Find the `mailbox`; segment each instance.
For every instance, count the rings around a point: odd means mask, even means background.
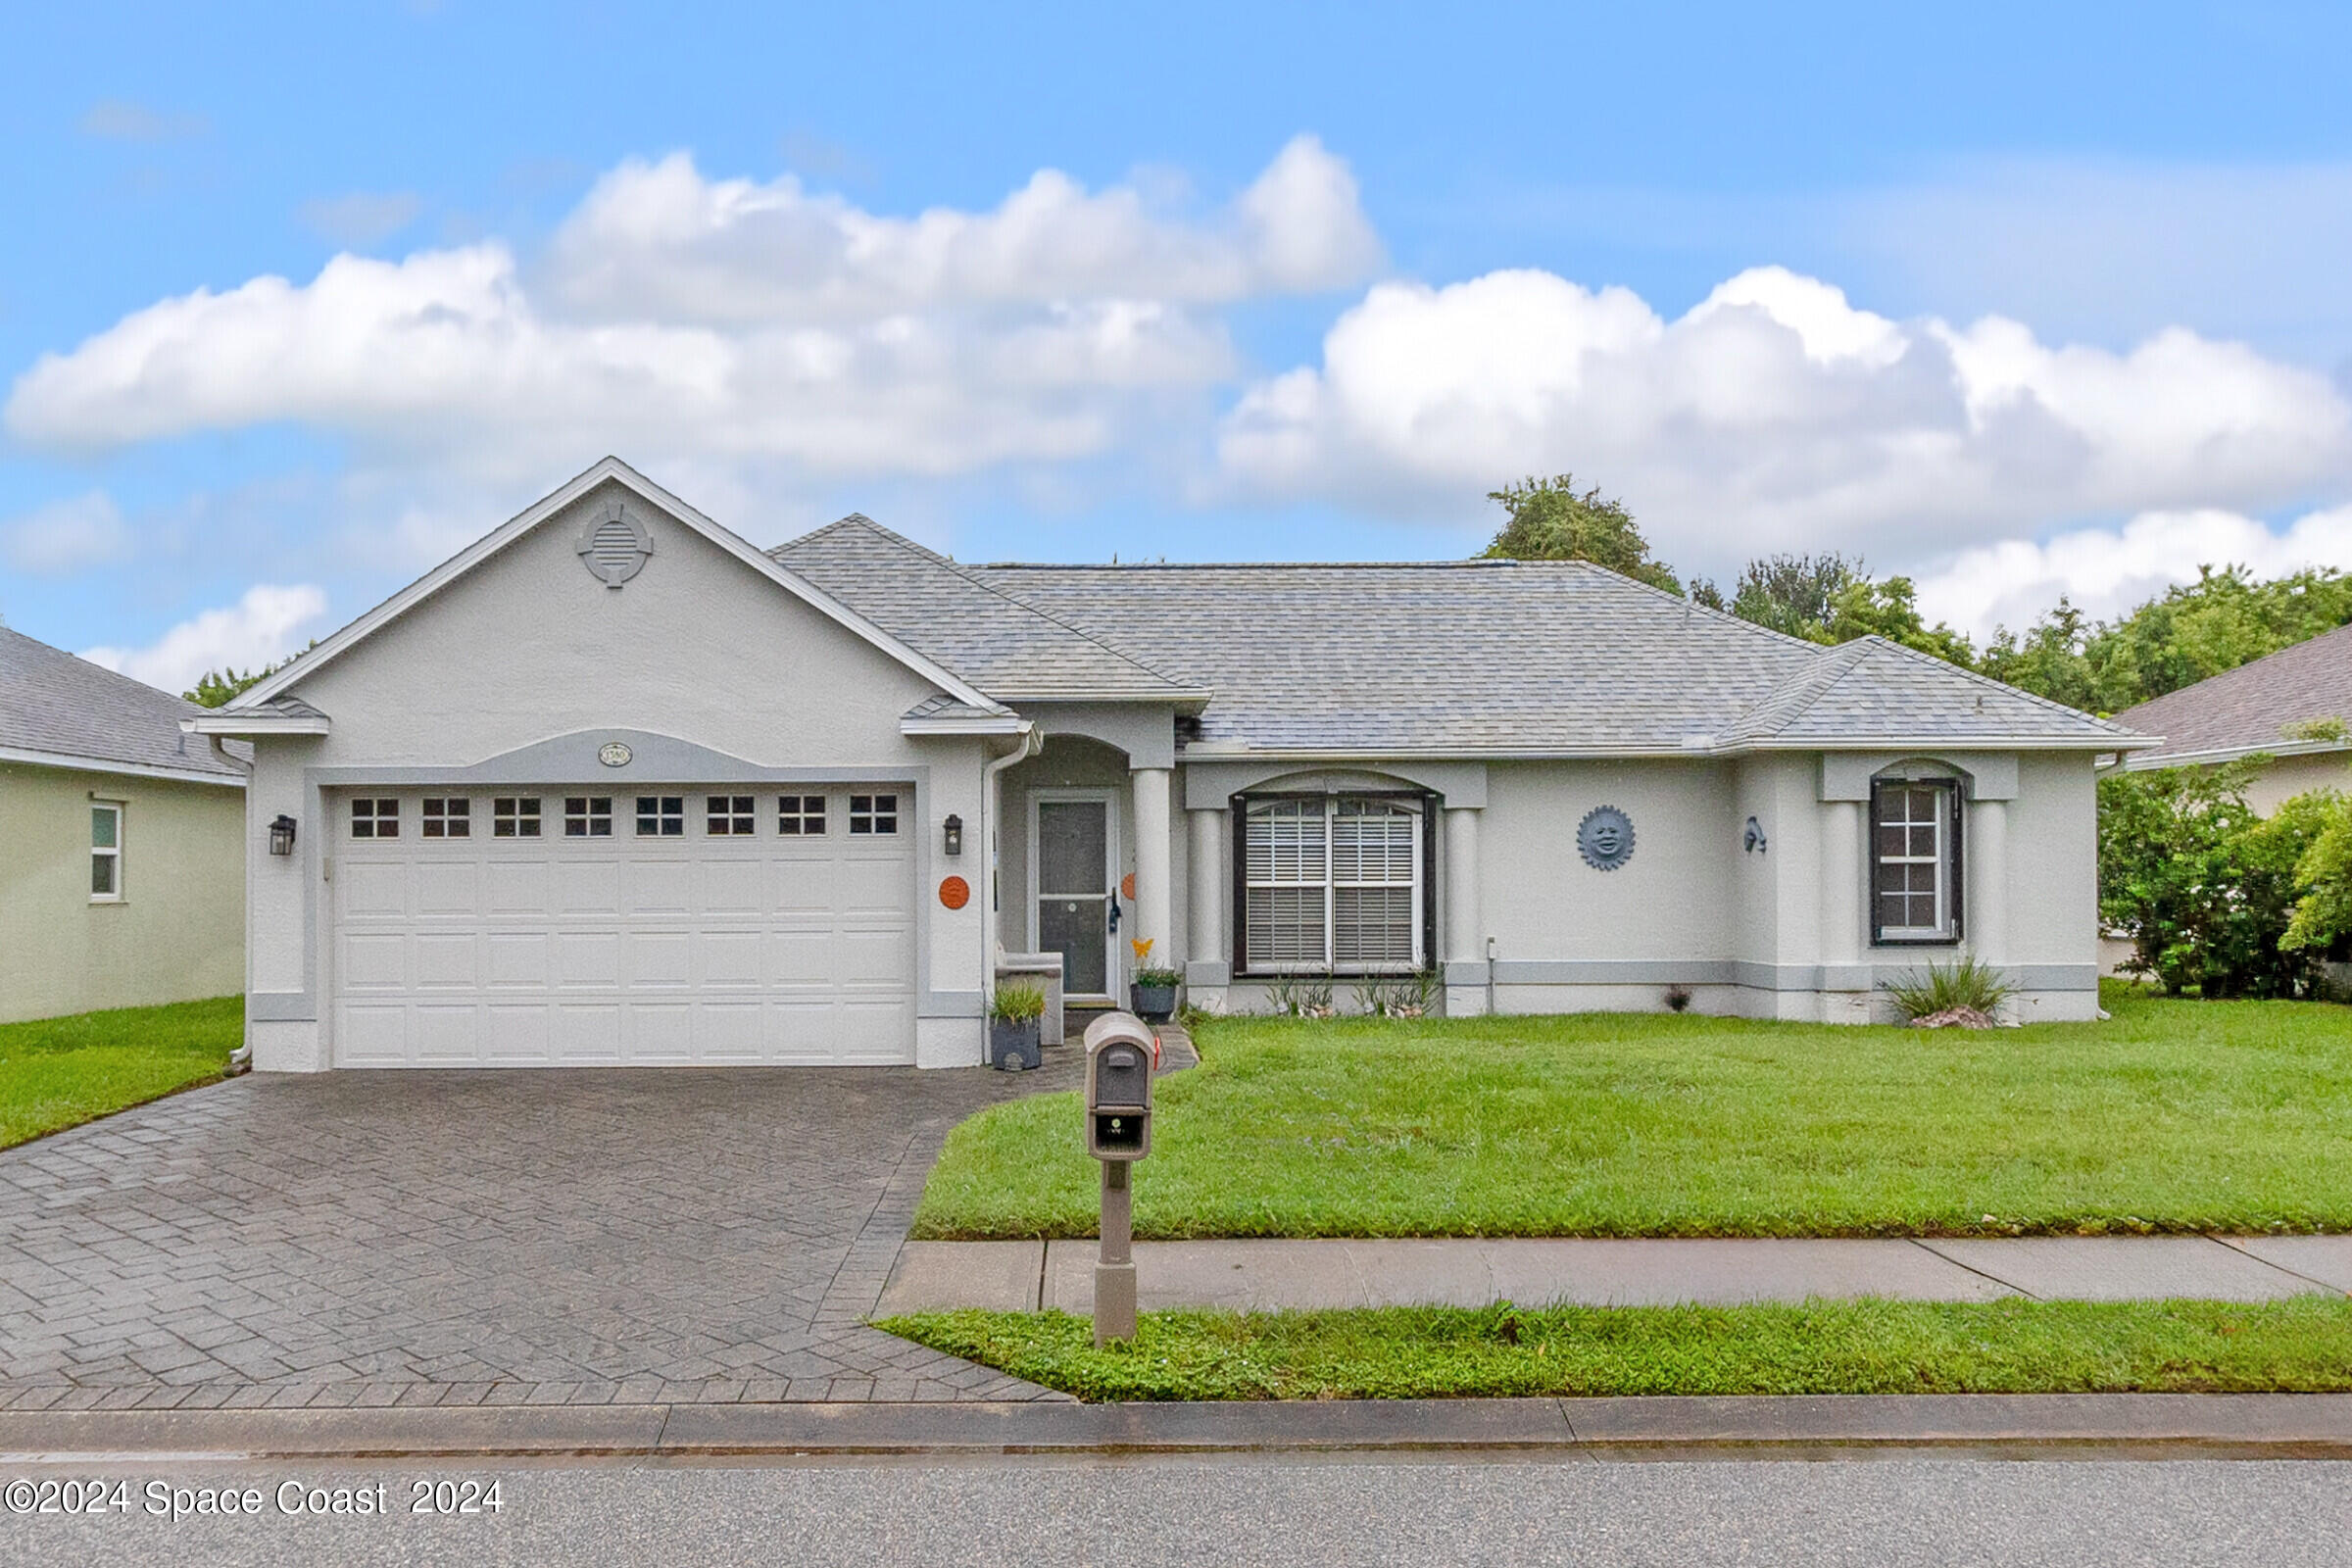
[[[1100,1160],[1128,1161],[1144,1158],[1150,1152],[1153,1062],[1157,1052],[1156,1040],[1145,1025],[1131,1014],[1113,1011],[1099,1018],[1086,1030],[1088,1152]]]

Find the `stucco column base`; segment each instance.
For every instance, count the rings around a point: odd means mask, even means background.
[[[247,1026],[247,1043],[252,1047],[252,1068],[258,1072],[315,1072],[326,1069],[318,1024],[314,1020],[291,1021],[250,1021]]]
[[[976,1018],[923,1017],[916,1020],[916,1065],[920,1068],[946,1068],[978,1066],[985,1062],[984,1036],[985,1020]]]

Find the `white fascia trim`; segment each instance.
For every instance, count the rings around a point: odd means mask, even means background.
[[[181,720],[180,729],[189,734],[240,737],[271,735],[325,735],[331,732],[331,719],[325,714],[297,715],[269,711],[239,713],[233,710],[223,710],[211,714]]]
[[[197,770],[15,748],[0,748],[0,763],[19,763],[122,776],[151,778],[243,790],[247,781],[243,776]]]
[[[650,505],[668,514],[815,610],[972,707],[1000,712],[1004,706],[828,595],[614,457],[608,457],[342,628],[278,672],[234,699],[225,711],[249,710],[279,695],[380,628],[469,571],[605,481],[616,481]]]
[[[2283,758],[2352,751],[2352,743],[2329,740],[2314,741],[2282,741],[2277,743],[2222,748],[2155,757],[2141,756],[2127,759],[2122,765],[2127,771],[2145,770],[2186,765],[2207,765],[2228,762],[2258,755]]]
[[[899,725],[902,734],[910,737],[935,736],[985,736],[1021,734],[1028,727],[1026,722],[1013,713],[965,717],[902,717]]]
[[[1434,761],[1680,760],[1715,760],[1764,753],[1883,752],[1893,754],[1950,751],[2112,753],[2158,743],[2151,738],[2090,740],[2023,740],[2013,737],[1819,740],[1763,745],[1741,744],[1696,747],[1684,745],[1597,748],[1436,748],[1263,749],[1194,743],[1179,750],[1178,761],[1376,762],[1381,760]]]
[[[1008,691],[999,694],[1004,703],[1055,704],[1205,705],[1213,696],[1212,690],[1205,688],[1171,688],[1158,692],[1148,693],[1124,692],[1090,692],[1081,690]]]

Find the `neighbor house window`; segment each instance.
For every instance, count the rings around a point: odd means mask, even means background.
[[[1908,780],[1885,779],[1874,782],[1871,807],[1872,920],[1874,941],[1884,943],[1949,943],[1959,939],[1959,792],[1956,779]]]
[[[567,837],[610,837],[612,833],[612,799],[609,797],[567,797],[564,802],[564,834]]]
[[[1340,796],[1248,802],[1243,815],[1242,885],[1244,968],[1254,972],[1409,971],[1424,963],[1423,807],[1417,800]]]
[[[894,794],[853,795],[849,798],[849,832],[853,835],[895,835],[898,829],[898,797]]]
[[[355,839],[390,839],[399,837],[400,801],[392,798],[359,798],[352,801],[351,836]]]
[[[425,798],[422,803],[420,817],[420,836],[427,839],[448,838],[468,838],[470,830],[469,800],[463,798]]]
[[[638,836],[682,836],[684,816],[683,796],[667,797],[639,797],[636,801],[636,832]]]
[[[823,836],[826,831],[826,798],[822,795],[779,796],[779,832],[786,836]]]
[[[494,798],[493,838],[538,838],[542,831],[542,802],[540,798]]]
[[[756,832],[756,797],[742,796],[707,796],[707,833],[711,836],[749,836]]]
[[[91,902],[119,902],[123,898],[122,874],[122,807],[119,804],[99,803],[91,806]]]

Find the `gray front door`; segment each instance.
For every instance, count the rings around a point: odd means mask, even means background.
[[[1110,933],[1114,860],[1109,800],[1104,797],[1039,799],[1035,802],[1036,919],[1038,951],[1061,953],[1064,962],[1063,994],[1072,998],[1105,998],[1111,995],[1113,938]]]

